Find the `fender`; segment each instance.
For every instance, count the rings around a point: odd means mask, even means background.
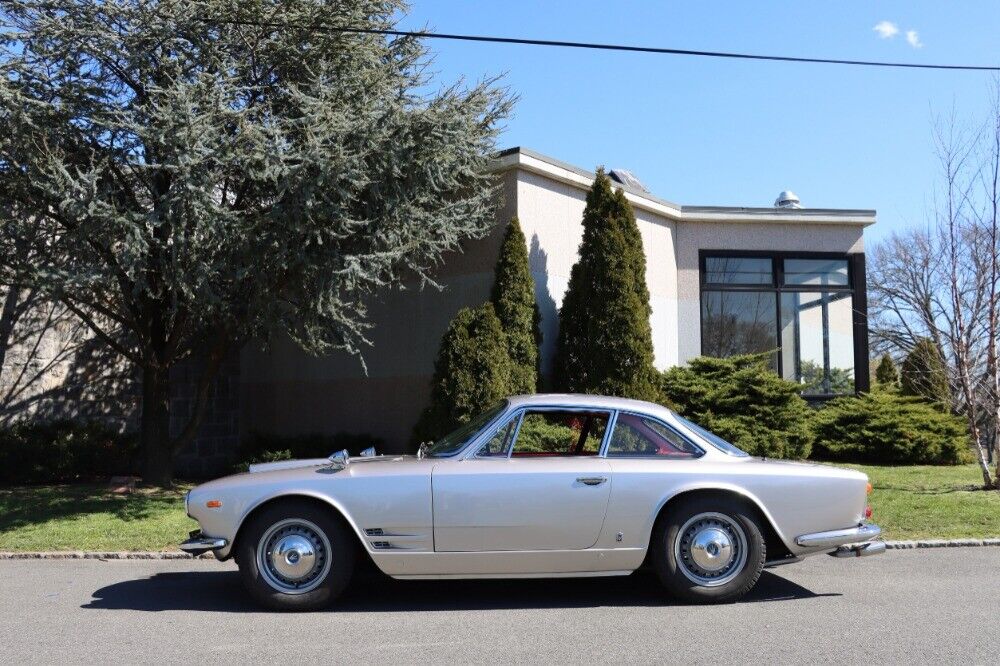
[[[743,488],[732,484],[721,482],[692,482],[673,489],[662,497],[655,506],[647,520],[644,530],[646,536],[645,540],[648,548],[653,526],[663,508],[669,501],[682,494],[695,491],[720,491],[733,493],[751,502],[760,512],[768,522],[782,543],[791,551],[791,542],[779,527],[771,514],[757,496]]]
[[[366,551],[370,554],[371,550],[360,528],[353,517],[337,499],[325,494],[313,490],[301,489],[283,489],[263,496],[245,508],[237,521],[231,542],[227,547],[217,552],[217,559],[224,560],[231,557],[231,550],[248,516],[261,506],[269,502],[284,498],[307,498],[321,501],[339,513],[347,522]]]

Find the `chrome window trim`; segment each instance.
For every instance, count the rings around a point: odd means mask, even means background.
[[[696,460],[704,457],[707,453],[705,449],[675,427],[665,422],[661,419],[646,413],[627,410],[617,410],[615,417],[615,426],[617,423],[617,415],[621,413],[649,420],[659,424],[682,439],[699,452],[697,455],[692,455],[688,460]],[[618,459],[639,459],[672,460],[668,457],[659,455],[626,456],[618,455],[608,455],[608,450],[610,443],[610,436],[613,431],[609,429],[608,435],[608,439],[604,453],[604,457]]]

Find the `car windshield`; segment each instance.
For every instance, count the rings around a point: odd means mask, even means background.
[[[743,451],[731,443],[691,421],[675,413],[674,416],[684,425],[708,442],[725,453],[733,456],[742,457],[747,457],[750,455]]]
[[[503,401],[475,417],[427,447],[423,454],[428,457],[445,457],[453,455],[463,449],[470,440],[487,424],[507,408],[508,403]]]

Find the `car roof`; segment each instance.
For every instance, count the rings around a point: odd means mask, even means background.
[[[633,411],[650,414],[657,414],[672,413],[667,408],[654,403],[631,399],[608,396],[584,394],[552,393],[541,393],[537,394],[512,396],[509,400],[511,407],[538,406],[553,406],[576,407]]]

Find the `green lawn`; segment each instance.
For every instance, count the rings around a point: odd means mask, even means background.
[[[1000,537],[1000,492],[980,490],[983,482],[979,467],[974,464],[957,466],[904,466],[900,467],[853,465],[844,465],[867,473],[873,485],[870,503],[873,509],[873,521],[882,526],[886,540],[909,540],[921,538],[969,538]]]
[[[45,551],[68,550],[111,551],[146,551],[173,550],[197,524],[183,514],[183,496],[187,486],[169,490],[142,490],[130,495],[112,495],[101,485],[60,485],[0,489],[0,551]],[[1000,537],[1000,492],[975,490],[982,482],[977,465],[950,467],[920,466],[895,467],[843,465],[867,472],[874,486],[871,502],[875,521],[882,526],[887,539]]]
[[[176,550],[178,545],[197,524],[184,514],[183,497],[189,486],[180,486],[172,490],[142,489],[130,495],[115,495],[108,492],[106,486],[81,484],[6,488],[0,488],[0,551],[48,551],[71,550],[96,551],[147,551]]]

